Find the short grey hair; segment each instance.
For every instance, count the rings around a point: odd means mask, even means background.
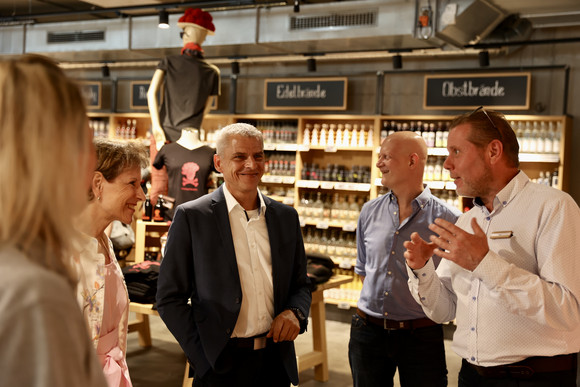
[[[225,149],[229,145],[231,137],[236,136],[240,136],[244,137],[253,138],[260,141],[263,147],[263,137],[261,132],[257,128],[252,125],[245,123],[235,123],[226,126],[218,131],[216,135],[217,136],[216,143],[216,153],[222,157]]]

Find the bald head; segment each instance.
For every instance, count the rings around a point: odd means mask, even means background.
[[[406,131],[402,132],[397,132],[388,136],[383,142],[381,146],[377,166],[382,173],[382,177],[381,181],[383,186],[387,187],[397,194],[406,193],[414,197],[423,190],[423,175],[427,157],[427,147],[422,137],[413,132]]]
[[[427,157],[427,147],[423,138],[415,132],[407,131],[403,131],[401,132],[396,132],[388,136],[383,144],[388,146],[396,153],[402,156],[408,156],[414,153],[417,154],[419,161],[425,164]]]

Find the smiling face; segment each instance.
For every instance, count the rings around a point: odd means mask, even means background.
[[[242,204],[243,201],[256,198],[258,185],[264,172],[265,164],[265,159],[262,142],[253,137],[247,137],[239,135],[234,135],[229,138],[229,143],[223,150],[222,155],[216,154],[214,157],[214,163],[217,170],[223,174],[224,180],[230,193]]]
[[[114,220],[118,220],[126,224],[130,224],[138,201],[145,201],[145,196],[140,184],[141,180],[141,170],[139,166],[135,166],[125,170],[111,181],[102,180],[101,205],[107,219]]]
[[[477,147],[468,140],[471,131],[470,124],[461,124],[451,130],[449,134],[447,148],[450,153],[444,163],[444,167],[450,171],[450,176],[455,180],[456,190],[459,195],[470,197],[481,197],[485,201],[490,194],[492,177],[491,168],[485,156],[485,151]]]

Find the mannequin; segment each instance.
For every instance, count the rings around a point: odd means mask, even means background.
[[[186,128],[188,129],[183,129],[181,133],[181,137],[177,141],[177,143],[187,149],[192,150],[198,148],[203,145],[199,138],[199,130],[192,128]]]
[[[150,148],[154,167],[151,172],[152,187],[150,193],[151,204],[155,203],[159,194],[169,195],[175,199],[174,206],[201,196],[208,192],[207,181],[213,168],[213,149],[203,145],[199,137],[200,129],[203,119],[220,91],[220,69],[204,60],[202,45],[208,34],[213,35],[215,30],[210,13],[198,9],[188,8],[177,24],[182,30],[183,47],[180,55],[170,55],[161,60],[153,76],[147,95],[154,140]],[[160,107],[157,96],[163,85],[164,97]],[[172,219],[172,210],[167,213],[167,219]]]
[[[187,128],[199,129],[204,116],[209,110],[220,90],[220,77],[219,68],[203,60],[203,51],[201,47],[208,34],[213,35],[215,30],[210,14],[199,9],[189,8],[179,20],[178,25],[182,30],[183,48],[180,55],[167,57],[161,61],[153,76],[147,95],[148,105],[152,123],[152,131],[158,151],[166,141],[176,141],[180,130]],[[165,84],[164,102],[160,108],[157,98],[158,90]],[[187,94],[187,98],[183,98],[183,94]]]

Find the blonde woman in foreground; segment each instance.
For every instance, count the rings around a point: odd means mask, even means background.
[[[76,279],[72,272],[68,257],[72,257],[76,234],[72,219],[79,214],[86,204],[86,194],[94,166],[95,158],[82,97],[78,89],[52,61],[38,56],[24,56],[19,58],[0,61],[0,212],[2,218],[0,230],[0,386],[73,386],[94,387],[106,385],[75,298]]]

